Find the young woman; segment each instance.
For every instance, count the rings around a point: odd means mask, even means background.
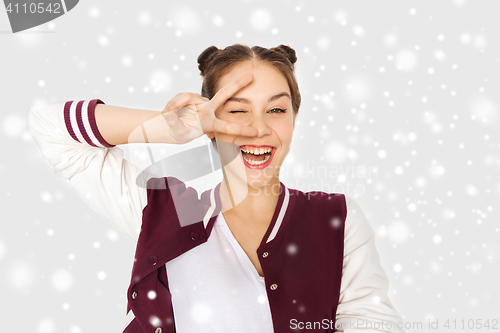
[[[107,105],[100,100],[68,101],[30,109],[28,113],[29,129],[44,156],[54,168],[56,174],[66,179],[91,206],[137,240],[136,254],[128,296],[128,309],[132,319],[124,332],[197,332],[292,332],[303,329],[314,332],[357,331],[403,332],[401,318],[388,299],[388,278],[381,266],[374,242],[374,232],[359,206],[351,197],[340,193],[308,192],[288,188],[279,180],[280,168],[290,149],[301,98],[294,73],[295,51],[284,45],[269,49],[236,44],[221,50],[214,46],[208,48],[197,58],[203,79],[202,94],[180,93],[173,97],[162,112],[132,109]],[[145,177],[139,168],[124,158],[122,150],[115,145],[131,143],[151,143],[184,144],[204,135],[210,138],[221,159],[223,179],[216,187],[199,194],[176,177]]]

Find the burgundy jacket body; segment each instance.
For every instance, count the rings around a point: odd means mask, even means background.
[[[328,320],[332,328],[306,331],[317,332],[334,332],[336,312],[339,299],[343,262],[344,242],[344,229],[347,212],[345,196],[339,193],[327,193],[318,191],[308,192],[287,188],[281,181],[279,199],[270,225],[257,251],[259,259],[265,278],[265,282],[275,333],[293,332],[290,321],[295,318],[297,322],[322,322]],[[214,189],[203,192],[200,197],[194,188],[185,186],[183,182],[174,177],[150,178],[147,183],[148,204],[143,209],[142,225],[137,244],[131,282],[128,292],[128,311],[133,310],[135,317],[123,333],[176,333],[172,303],[165,263],[207,241],[221,207],[219,196],[220,182]],[[272,240],[267,241],[279,217],[281,223]],[[149,291],[155,291],[156,297],[148,297]],[[297,251],[289,251],[289,246],[293,246]],[[277,216],[284,210],[284,216]]]

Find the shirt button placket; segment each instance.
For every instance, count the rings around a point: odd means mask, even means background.
[[[275,282],[274,284],[271,284],[270,287],[271,290],[276,290],[278,286]],[[262,255],[263,258],[267,258],[269,254],[268,252],[263,252]]]
[[[133,300],[134,299],[135,300],[136,299],[138,294],[137,293],[136,291],[133,291],[131,296]]]
[[[162,331],[161,327],[157,327],[155,330],[155,333],[162,333]]]

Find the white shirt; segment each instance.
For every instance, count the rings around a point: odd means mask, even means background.
[[[166,263],[169,286],[172,296],[176,329],[177,333],[200,332],[248,332],[273,333],[273,328],[271,314],[264,281],[264,277],[260,276],[247,255],[234,237],[221,213],[217,217],[208,241]]]
[[[177,332],[188,333],[237,331],[242,333],[272,332],[271,315],[263,281],[248,257],[236,240],[220,214],[208,241],[172,260],[166,264]],[[147,203],[147,193],[145,188],[136,185],[136,180],[142,170],[124,158],[124,151],[118,147],[106,148],[87,133],[96,146],[74,140],[68,132],[63,113],[65,101],[38,107],[31,107],[27,114],[28,128],[42,155],[53,167],[55,174],[67,180],[70,184],[94,210],[104,216],[137,241],[142,220],[142,211]],[[380,259],[375,246],[375,233],[358,204],[346,194],[347,216],[345,223],[344,256],[340,295],[337,310],[336,325],[342,324],[347,328],[335,331],[348,333],[361,332],[406,332],[395,325],[403,323],[401,317],[394,308],[388,296],[389,280],[380,263]],[[79,131],[87,131],[92,125],[92,119],[86,118],[93,110],[84,110],[80,113],[84,126],[75,126],[75,101],[71,105],[71,127],[78,139],[86,136]],[[375,329],[349,328],[359,320],[392,323],[393,329]],[[201,285],[211,278],[211,288],[192,288]],[[235,318],[239,323],[232,322],[227,318]],[[234,306],[235,299],[239,300],[238,307]],[[83,104],[84,109],[89,105],[87,100]],[[128,320],[134,318],[130,311]],[[223,302],[231,297],[231,303]],[[237,325],[238,330],[229,329]],[[246,321],[243,326],[239,319]],[[232,283],[236,278],[240,283]],[[224,320],[219,320],[224,313]]]

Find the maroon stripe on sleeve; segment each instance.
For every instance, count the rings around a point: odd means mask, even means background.
[[[82,114],[82,106],[84,102],[85,101],[79,101],[76,108],[76,117],[79,130],[82,135],[87,143],[92,146],[97,147],[97,145],[92,142],[86,131],[83,123]]]
[[[68,101],[65,103],[64,110],[64,119],[66,127],[67,130],[71,137],[78,142],[80,142],[75,134],[71,125],[70,114],[70,108],[73,102],[74,101]]]
[[[98,141],[104,146],[107,147],[114,147],[117,145],[112,145],[105,141],[103,137],[101,135],[98,129],[95,118],[95,108],[97,104],[105,104],[102,100],[98,99],[94,99],[89,102],[88,107],[88,112],[89,122],[93,132]]]

